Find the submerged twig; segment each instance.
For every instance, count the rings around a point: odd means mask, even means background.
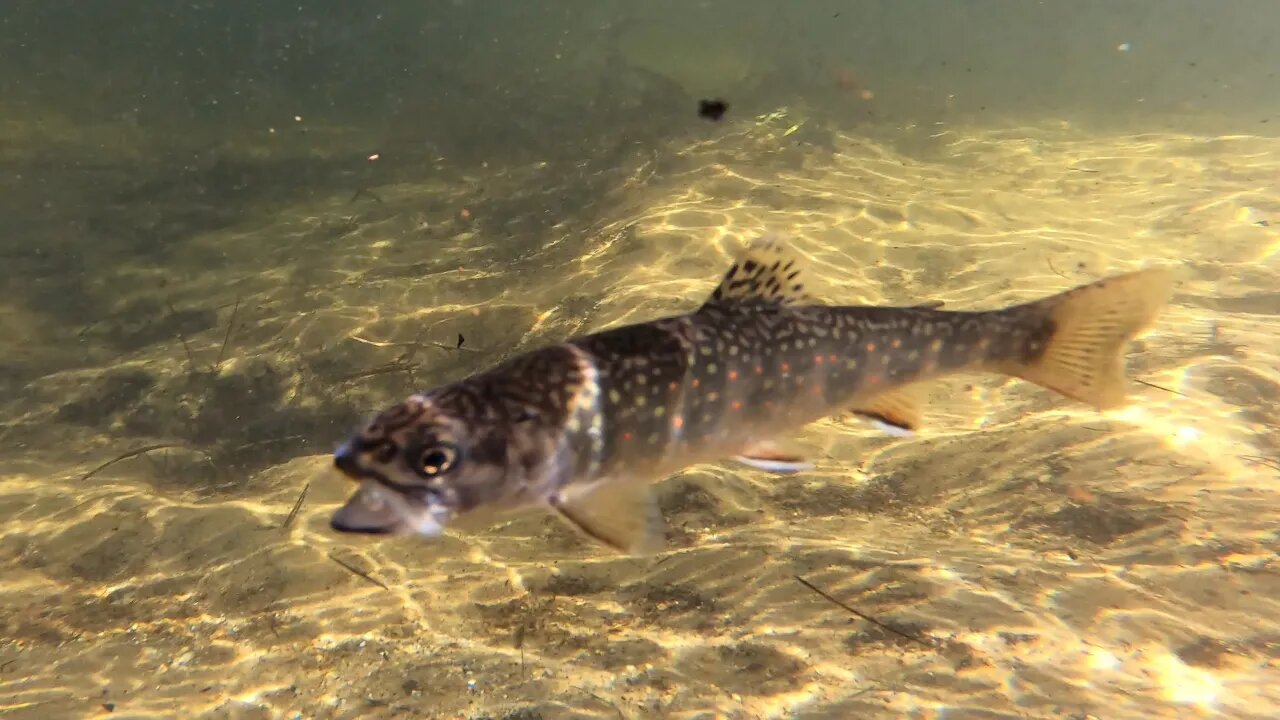
[[[1055,267],[1051,258],[1046,260],[1050,270],[1059,276],[1064,278],[1069,279],[1069,276],[1064,273],[1060,271]]]
[[[308,492],[310,483],[308,481],[304,486],[290,512],[282,524],[281,529],[286,531],[290,528],[298,514],[304,502]]]
[[[305,435],[290,435],[275,438],[271,438],[245,443],[237,446],[233,449],[238,451],[256,447],[278,443],[289,442],[295,440],[305,439]]]
[[[513,646],[519,651],[520,657],[520,666],[522,677],[525,673],[525,662],[524,641],[527,630],[527,620],[523,619],[519,625],[518,625],[513,633]]]
[[[412,373],[416,367],[408,363],[398,362],[393,362],[366,370],[347,374],[334,378],[338,382],[348,382],[354,380],[381,375],[401,372]]]
[[[222,344],[216,361],[213,366],[215,370],[220,367],[225,357],[226,350],[234,329],[235,322],[241,302],[241,297],[237,295],[228,323]]]
[[[453,345],[437,342],[422,343],[418,342],[393,342],[372,340],[355,335],[348,336],[353,340],[365,344],[380,348],[403,347],[410,351],[427,347],[435,347],[448,350],[477,353],[483,350],[464,346],[465,338],[459,333],[459,341]]]
[[[930,648],[935,647],[932,643],[920,637],[902,631],[876,619],[856,609],[831,595],[797,574],[794,579],[812,591],[830,602],[861,619],[897,636]]]
[[[438,342],[432,342],[427,345],[449,350],[454,350],[464,352],[478,353],[482,352],[480,349],[465,347],[460,343],[456,346]]]
[[[87,480],[109,467],[120,462],[144,455],[155,450],[174,448],[182,448],[202,452],[181,443],[158,443],[134,449],[121,454],[97,466],[81,476],[80,481]]]
[[[200,370],[195,360],[193,352],[187,339],[180,332],[176,332],[177,335],[184,348],[189,363],[191,375],[199,374]]]
[[[373,577],[368,573],[335,556],[331,550],[327,555],[328,558],[349,572],[364,580],[385,590],[390,591],[390,588],[383,582]]]
[[[175,333],[182,344],[190,366],[190,371],[192,375],[196,375],[200,373],[200,369],[195,359],[193,351],[188,341],[181,331],[175,330]],[[165,303],[171,314],[175,316],[179,313],[170,300],[166,300]]]
[[[1181,396],[1186,397],[1185,394],[1175,390],[1153,383],[1140,379],[1134,378],[1135,382],[1156,389]]]
[[[620,720],[625,720],[625,715],[621,709],[613,702],[583,687],[576,685],[570,685],[575,689],[579,690],[599,702],[610,707],[617,715]]]
[[[1250,455],[1240,455],[1239,458],[1240,459],[1267,467],[1274,470],[1280,471],[1280,461],[1260,456]]]

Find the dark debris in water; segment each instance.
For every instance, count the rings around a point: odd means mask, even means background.
[[[703,99],[699,101],[698,112],[699,116],[705,119],[713,121],[718,121],[722,119],[729,109],[729,104],[722,99]]]

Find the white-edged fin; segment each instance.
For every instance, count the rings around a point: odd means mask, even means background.
[[[585,535],[615,550],[632,555],[649,555],[662,549],[665,544],[665,523],[658,507],[647,485],[638,481],[605,478],[588,484],[574,485],[564,488],[550,498],[549,503],[561,518]]]
[[[733,457],[735,461],[762,471],[780,474],[792,474],[812,469],[814,464],[804,461],[793,462],[768,458],[758,458],[740,455]]]
[[[892,437],[905,438],[914,437],[916,433],[912,430],[901,427],[873,418],[867,418],[870,424],[885,434]]]
[[[813,300],[805,291],[798,258],[776,235],[766,235],[749,243],[726,273],[703,307],[723,307],[741,304],[760,304],[774,307],[811,304]]]
[[[893,436],[902,437],[912,436],[921,425],[923,415],[924,383],[915,383],[875,394],[871,397],[857,403],[850,411],[870,421],[880,429]]]
[[[734,460],[750,467],[767,472],[783,474],[789,474],[812,469],[814,465],[799,454],[785,450],[774,442],[765,441],[756,443],[746,448],[740,453],[734,456]]]

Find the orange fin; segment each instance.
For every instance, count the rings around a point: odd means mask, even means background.
[[[922,424],[924,397],[924,383],[914,383],[878,393],[858,403],[851,409],[853,413],[871,421],[888,434],[896,436],[912,436]]]
[[[776,443],[771,441],[762,441],[750,445],[733,458],[738,462],[762,471],[784,474],[794,473],[812,469],[814,465],[805,459],[802,455],[785,450]]]
[[[638,556],[649,555],[662,549],[665,543],[665,522],[655,500],[646,485],[637,481],[605,478],[586,484],[570,484],[551,497],[550,505],[564,521],[585,535],[619,552]]]
[[[1126,395],[1124,352],[1129,342],[1154,322],[1172,294],[1173,274],[1168,268],[1153,268],[1112,277],[1010,310],[1016,313],[1039,309],[1053,324],[1054,331],[1043,352],[1032,361],[1006,364],[999,369],[1100,409],[1112,408],[1123,403]]]

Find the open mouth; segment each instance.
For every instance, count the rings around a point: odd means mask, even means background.
[[[340,532],[370,534],[394,534],[400,532],[404,524],[403,513],[398,509],[390,496],[391,492],[383,488],[373,481],[365,481],[357,492],[351,496],[345,504],[332,515],[330,522],[332,528]]]
[[[364,479],[359,490],[348,499],[346,503],[331,516],[330,527],[338,532],[369,534],[414,534],[426,537],[437,537],[443,533],[445,523],[450,516],[448,509],[433,502],[416,502],[372,479]]]

